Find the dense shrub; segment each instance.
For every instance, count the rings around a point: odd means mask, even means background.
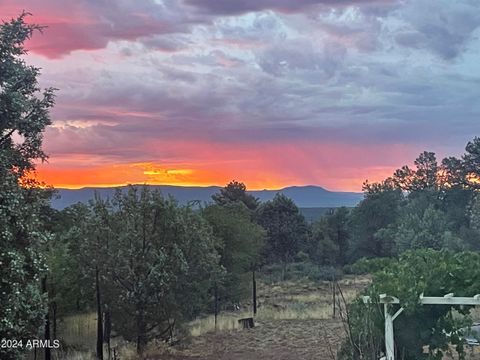
[[[365,305],[360,296],[349,308],[349,316],[352,341],[347,342],[344,346],[340,359],[356,359],[375,358],[380,355],[383,345],[383,306],[378,303],[379,295],[384,294],[398,297],[401,305],[405,310],[395,321],[395,341],[398,358],[408,360],[431,359],[440,359],[449,348],[450,343],[454,345],[460,359],[464,359],[465,354],[464,349],[465,341],[457,336],[448,337],[447,334],[471,323],[469,313],[472,307],[464,306],[426,306],[419,304],[418,300],[421,294],[428,296],[443,296],[448,293],[453,293],[457,296],[465,296],[470,297],[480,293],[480,254],[475,252],[454,253],[449,251],[437,251],[428,249],[404,252],[398,260],[390,259],[388,265],[374,275],[373,281],[363,295],[370,295],[373,304]],[[456,319],[452,314],[452,309],[465,316]],[[424,348],[428,348],[428,352],[424,354]]]
[[[350,274],[358,275],[373,274],[386,268],[392,262],[392,258],[374,258],[370,259],[362,258],[352,264],[346,265],[343,269],[345,273]]]

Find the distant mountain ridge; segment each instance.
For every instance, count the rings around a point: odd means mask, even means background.
[[[359,203],[363,197],[363,193],[349,192],[338,192],[330,191],[318,186],[292,186],[277,190],[265,190],[249,191],[249,193],[258,198],[261,202],[270,200],[279,192],[294,200],[298,207],[303,208],[316,208],[318,207],[329,208],[345,206],[348,207],[353,207]],[[52,200],[52,206],[59,210],[79,202],[85,203],[94,198],[95,191],[103,198],[112,197],[116,189],[124,189],[128,186],[120,186],[122,187],[100,188],[89,187],[78,189],[57,189],[58,197]],[[197,200],[201,202],[212,202],[211,196],[219,191],[222,188],[217,186],[201,187],[190,187],[163,185],[147,185],[149,188],[158,189],[166,196],[172,196],[181,204],[185,204],[191,201]]]

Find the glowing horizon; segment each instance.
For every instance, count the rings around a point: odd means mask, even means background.
[[[220,175],[216,172],[207,170],[179,169],[160,169],[157,165],[155,173],[149,170],[153,164],[136,163],[132,164],[120,164],[78,169],[50,169],[44,165],[37,168],[37,178],[41,181],[56,188],[77,189],[88,187],[113,187],[137,184],[182,186],[187,187],[200,187],[217,186],[222,187],[233,180],[245,183],[248,190],[277,190],[291,186],[319,186],[331,191],[360,192],[363,181],[363,177],[339,181],[333,178],[326,178],[323,183],[316,181],[302,181],[301,179],[280,181],[274,178],[275,174],[265,175],[259,174],[238,176],[232,171]],[[372,181],[379,181],[391,174],[390,167],[386,169],[377,169],[374,173],[370,168],[368,179]],[[123,177],[123,181],[108,181],[110,177],[118,179],[119,174]],[[217,179],[210,175],[217,175]]]

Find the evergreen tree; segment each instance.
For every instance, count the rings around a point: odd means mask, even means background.
[[[214,236],[218,239],[217,248],[220,255],[220,264],[225,268],[226,272],[221,285],[220,292],[220,296],[228,301],[236,302],[242,299],[245,295],[250,285],[250,271],[254,269],[260,259],[261,252],[264,245],[265,232],[263,228],[251,220],[250,212],[243,206],[234,203],[227,206],[211,205],[204,209],[202,213],[212,227]]]
[[[350,233],[348,228],[349,212],[347,208],[343,207],[337,209],[313,223],[307,252],[312,260],[320,264],[329,265],[343,265],[347,262],[347,258],[350,242]]]
[[[234,180],[221,189],[219,193],[213,195],[212,198],[217,205],[224,206],[228,204],[235,203],[240,203],[247,207],[250,210],[255,210],[258,206],[258,199],[252,195],[247,193],[245,184],[238,182]]]
[[[111,201],[104,201],[98,198],[90,205],[91,216],[88,217],[90,223],[82,227],[84,242],[82,253],[91,258],[90,273],[99,269],[103,302],[107,303],[112,312],[113,328],[128,340],[134,340],[140,354],[149,340],[177,323],[191,319],[205,309],[208,300],[212,282],[220,271],[218,267],[218,256],[210,227],[200,215],[188,207],[179,207],[175,201],[163,198],[160,194],[145,187],[140,189],[131,186],[125,194],[118,190]]]
[[[352,236],[352,243],[349,259],[354,260],[364,257],[388,257],[396,254],[395,244],[392,238],[385,235],[385,230],[396,223],[401,207],[404,198],[400,189],[394,187],[389,181],[379,184],[365,184],[365,197],[357,207],[351,212],[350,225],[350,229]]]
[[[291,199],[280,193],[278,193],[273,200],[266,202],[260,206],[258,213],[258,223],[265,228],[267,232],[267,240],[265,250],[265,257],[268,262],[282,262],[284,265],[292,260],[293,258],[306,244],[308,232],[308,227],[305,219],[295,204]]]
[[[468,142],[466,146],[466,151],[462,158],[463,162],[464,171],[466,184],[471,188],[476,190],[480,189],[480,137],[475,137],[472,141]]]
[[[1,306],[0,319],[0,339],[30,339],[39,335],[39,330],[45,315],[45,297],[40,290],[40,274],[45,269],[43,259],[39,253],[39,246],[47,241],[48,234],[41,222],[41,212],[47,205],[48,196],[33,179],[34,161],[38,159],[43,160],[47,157],[41,149],[43,132],[50,123],[49,110],[53,105],[53,89],[48,89],[41,93],[37,81],[40,69],[27,65],[23,58],[26,53],[24,43],[39,26],[25,24],[26,12],[17,18],[0,25],[0,272],[1,280],[0,302]],[[1,347],[0,358],[6,360],[19,358],[17,350]]]

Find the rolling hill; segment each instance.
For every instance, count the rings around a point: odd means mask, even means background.
[[[352,207],[356,205],[363,197],[363,193],[347,192],[336,192],[330,191],[318,186],[293,186],[278,190],[270,190],[250,191],[251,194],[263,201],[271,200],[279,192],[293,199],[299,208],[328,208],[345,206]],[[211,202],[211,196],[220,190],[220,187],[215,186],[205,187],[188,187],[160,185],[161,186],[149,185],[148,186],[159,190],[166,196],[171,196],[178,200],[179,204],[185,204],[191,201],[197,200],[201,202]],[[52,202],[53,207],[60,210],[78,202],[87,202],[93,198],[95,193],[99,194],[103,198],[111,197],[117,188],[114,187],[110,188],[93,188],[71,189],[57,189],[58,195]],[[124,190],[127,187],[119,187]]]

